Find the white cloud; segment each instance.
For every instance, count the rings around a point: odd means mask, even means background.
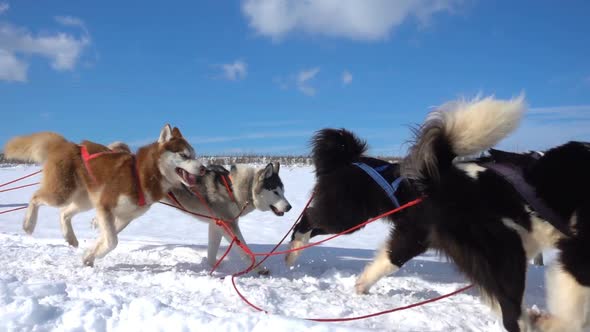
[[[296,78],[296,84],[298,89],[305,94],[309,96],[312,96],[316,94],[316,89],[309,85],[309,81],[311,80],[319,73],[320,69],[319,67],[315,67],[310,69],[299,72]]]
[[[231,136],[221,136],[199,137],[189,137],[188,139],[191,143],[198,144],[207,144],[228,142],[233,141],[252,140],[256,140],[274,138],[309,137],[314,131],[302,130],[297,131],[268,132],[261,132],[253,133]]]
[[[237,60],[232,63],[226,64],[222,64],[221,66],[223,73],[224,78],[231,81],[242,80],[247,76],[247,64],[243,61]]]
[[[79,18],[70,16],[57,16],[53,18],[60,24],[66,26],[74,27],[82,29],[87,36],[89,36],[89,33],[84,22],[84,21]]]
[[[312,35],[348,38],[356,40],[378,40],[387,38],[395,28],[412,16],[421,23],[427,25],[433,15],[440,12],[452,12],[456,4],[463,0],[316,0],[312,1],[294,0],[244,0],[242,4],[242,12],[247,17],[250,27],[260,34],[277,40],[292,32],[297,31]]]
[[[49,60],[52,68],[59,71],[73,70],[76,66],[81,55],[84,50],[91,42],[90,38],[82,21],[72,17],[61,17],[60,19],[56,18],[59,23],[71,26],[76,26],[83,29],[84,33],[79,37],[64,32],[48,33],[34,35],[26,29],[7,23],[0,24],[0,48],[3,52],[4,61],[12,61],[16,60],[20,65],[19,77],[24,77],[22,81],[26,80],[26,73],[28,65],[23,59],[16,57],[22,55],[40,56]]]
[[[0,15],[7,11],[10,7],[8,3],[4,2],[0,2]]]
[[[348,85],[348,84],[352,83],[353,78],[352,74],[348,71],[344,71],[342,75],[342,82],[344,85]]]
[[[262,146],[251,146],[247,148],[242,148],[238,147],[234,148],[210,148],[204,147],[199,150],[199,154],[203,156],[223,156],[246,155],[258,155],[262,154],[277,155],[301,155],[305,152],[306,148],[304,144],[299,145],[276,145],[270,146],[266,145]]]
[[[313,130],[288,130],[284,131],[270,131],[266,132],[262,131],[252,132],[246,134],[242,134],[223,136],[198,136],[186,137],[188,141],[195,145],[212,145],[229,142],[249,140],[262,140],[274,138],[288,138],[307,137],[311,136],[314,132]],[[128,144],[133,147],[137,147],[149,144],[155,141],[153,138],[147,138],[145,139],[140,139],[129,141]]]
[[[512,135],[499,145],[502,148],[519,151],[532,150],[544,150],[567,142],[571,140],[586,141],[590,141],[590,105],[564,105],[566,106],[542,107],[538,107],[530,108],[528,113],[520,128]]]
[[[66,26],[70,26],[85,27],[85,26],[84,22],[80,19],[75,17],[69,16],[54,16],[55,20],[59,23]]]
[[[22,82],[26,82],[27,78],[27,64],[17,59],[15,55],[7,51],[0,49],[0,80]]]
[[[521,127],[512,135],[504,141],[498,147],[519,152],[530,150],[544,150],[572,141],[590,141],[590,119],[582,119],[582,120],[563,122],[559,121],[551,122],[541,122],[525,121]]]
[[[299,120],[277,120],[275,121],[266,121],[246,122],[241,124],[242,126],[249,127],[281,127],[290,126],[303,123],[305,121]]]
[[[528,115],[532,119],[540,120],[545,121],[553,120],[574,121],[582,118],[590,120],[590,105],[565,105],[567,106],[544,107],[531,108]]]

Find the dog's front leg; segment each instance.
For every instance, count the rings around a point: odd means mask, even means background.
[[[100,231],[100,235],[94,247],[86,252],[83,259],[83,263],[88,266],[93,266],[96,258],[102,258],[116,247],[118,243],[117,231],[115,225],[115,219],[112,211],[104,208],[97,208],[97,220]]]
[[[32,234],[36,226],[38,215],[39,206],[44,204],[43,197],[43,190],[38,190],[32,197],[27,208],[24,221],[23,222],[23,228],[26,233],[30,235]]]
[[[74,247],[78,247],[78,241],[74,232],[71,221],[74,216],[79,213],[85,211],[92,209],[92,204],[86,199],[81,199],[77,201],[73,201],[69,204],[61,209],[60,213],[61,223],[61,227],[63,235],[65,239],[70,245]]]
[[[404,264],[411,259],[425,252],[427,248],[426,243],[427,232],[416,227],[398,224],[397,228],[393,230],[386,244],[384,244],[378,252],[373,261],[366,266],[363,272],[356,282],[355,287],[357,294],[366,294],[373,285],[382,278],[397,271]]]
[[[305,233],[301,233],[297,231],[294,231],[292,240],[289,245],[289,249],[294,250],[286,254],[285,259],[286,265],[289,267],[294,265],[296,260],[298,259],[302,252],[302,250],[295,250],[300,248],[307,245],[309,243],[311,236],[311,231]]]
[[[309,218],[306,212],[302,218],[302,219],[295,227],[293,231],[291,241],[289,245],[289,249],[294,251],[287,253],[285,257],[285,261],[287,266],[293,266],[296,260],[298,259],[302,252],[302,250],[295,250],[296,249],[300,248],[308,244],[312,235],[313,229],[309,222]]]
[[[208,229],[208,246],[207,259],[210,266],[214,266],[217,261],[217,254],[219,249],[223,231],[220,227],[216,225],[214,221],[210,221]]]
[[[247,244],[243,236],[239,227],[238,221],[237,220],[230,223],[229,224],[232,230],[232,231],[240,242],[247,246]],[[250,265],[252,262],[252,257],[245,252],[245,251],[240,248],[238,252],[243,261]],[[265,275],[269,274],[269,271],[264,265],[256,267],[253,271],[257,272],[258,274]],[[232,240],[230,236],[224,232],[224,236],[228,241]]]

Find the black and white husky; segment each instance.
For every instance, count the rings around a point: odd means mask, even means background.
[[[539,198],[566,223],[555,227],[532,209],[520,193],[501,175],[479,162],[454,162],[455,157],[472,155],[490,148],[516,128],[526,107],[522,98],[504,101],[488,98],[469,102],[461,101],[450,103],[431,113],[417,133],[416,142],[402,163],[391,167],[391,173],[405,178],[396,194],[400,205],[418,197],[425,197],[423,202],[392,217],[396,224],[387,242],[357,280],[356,291],[363,294],[383,276],[396,271],[407,261],[429,248],[436,249],[451,259],[465,275],[473,281],[501,314],[505,328],[509,331],[581,331],[589,324],[590,300],[590,155],[590,143],[573,142],[548,150],[542,157],[522,169],[523,177]],[[383,190],[350,163],[361,160],[365,146],[349,133],[342,131],[340,137],[322,132],[314,144],[314,153],[326,148],[333,153],[313,154],[318,169],[316,191],[321,192],[298,232],[293,234],[292,247],[301,246],[313,233],[334,232],[350,227],[340,221],[357,224],[392,207],[392,203],[374,197]],[[527,262],[544,248],[556,248],[559,252],[557,259],[547,270],[547,301],[549,314],[529,314],[522,308]],[[347,219],[348,211],[334,215],[337,199],[347,201],[357,199],[359,203],[348,208],[358,220]],[[329,188],[339,182],[350,183],[346,191]]]
[[[179,203],[185,209],[191,212],[209,216],[212,211],[214,217],[228,221],[233,232],[242,243],[246,243],[239,227],[239,220],[235,217],[241,217],[255,210],[266,211],[272,211],[276,216],[281,216],[290,210],[291,206],[285,196],[284,186],[279,175],[280,164],[276,163],[269,163],[265,168],[256,168],[245,165],[232,165],[229,171],[218,165],[209,165],[204,176],[198,178],[196,186],[190,189],[186,188],[171,191],[172,196],[166,199],[168,203],[174,204]],[[222,237],[231,242],[231,239],[213,220],[192,215],[197,219],[209,223],[208,240],[208,263],[214,266]],[[249,263],[251,258],[239,249],[241,257]],[[206,201],[205,205],[193,191],[195,191]],[[261,269],[257,272],[262,272],[266,269]]]

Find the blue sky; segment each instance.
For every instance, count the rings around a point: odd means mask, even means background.
[[[541,1],[425,0],[408,1],[368,0],[267,1],[259,0],[227,1],[60,1],[0,0],[0,145],[15,135],[47,130],[59,132],[74,142],[87,139],[105,143],[120,139],[136,146],[155,140],[165,122],[179,127],[201,154],[255,153],[272,154],[308,154],[308,141],[313,132],[324,127],[347,127],[367,139],[374,155],[403,155],[410,134],[409,125],[421,122],[431,108],[452,99],[490,93],[506,99],[525,91],[531,109],[519,131],[502,144],[504,148],[521,150],[546,148],[570,140],[590,140],[590,1]]]

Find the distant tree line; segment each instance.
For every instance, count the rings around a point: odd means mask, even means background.
[[[28,165],[35,164],[33,163],[18,161],[10,160],[5,158],[4,153],[0,153],[0,165],[14,165],[19,164]]]
[[[294,155],[280,156],[260,155],[252,154],[246,154],[244,155],[216,156],[201,156],[200,158],[204,160],[209,164],[229,165],[234,164],[266,164],[272,162],[277,162],[277,161],[283,165],[312,165],[312,160],[310,156],[298,156]],[[0,152],[0,164],[31,164],[29,163],[17,162],[5,159],[4,154]],[[383,156],[377,156],[377,158],[393,162],[401,160],[399,157]]]

